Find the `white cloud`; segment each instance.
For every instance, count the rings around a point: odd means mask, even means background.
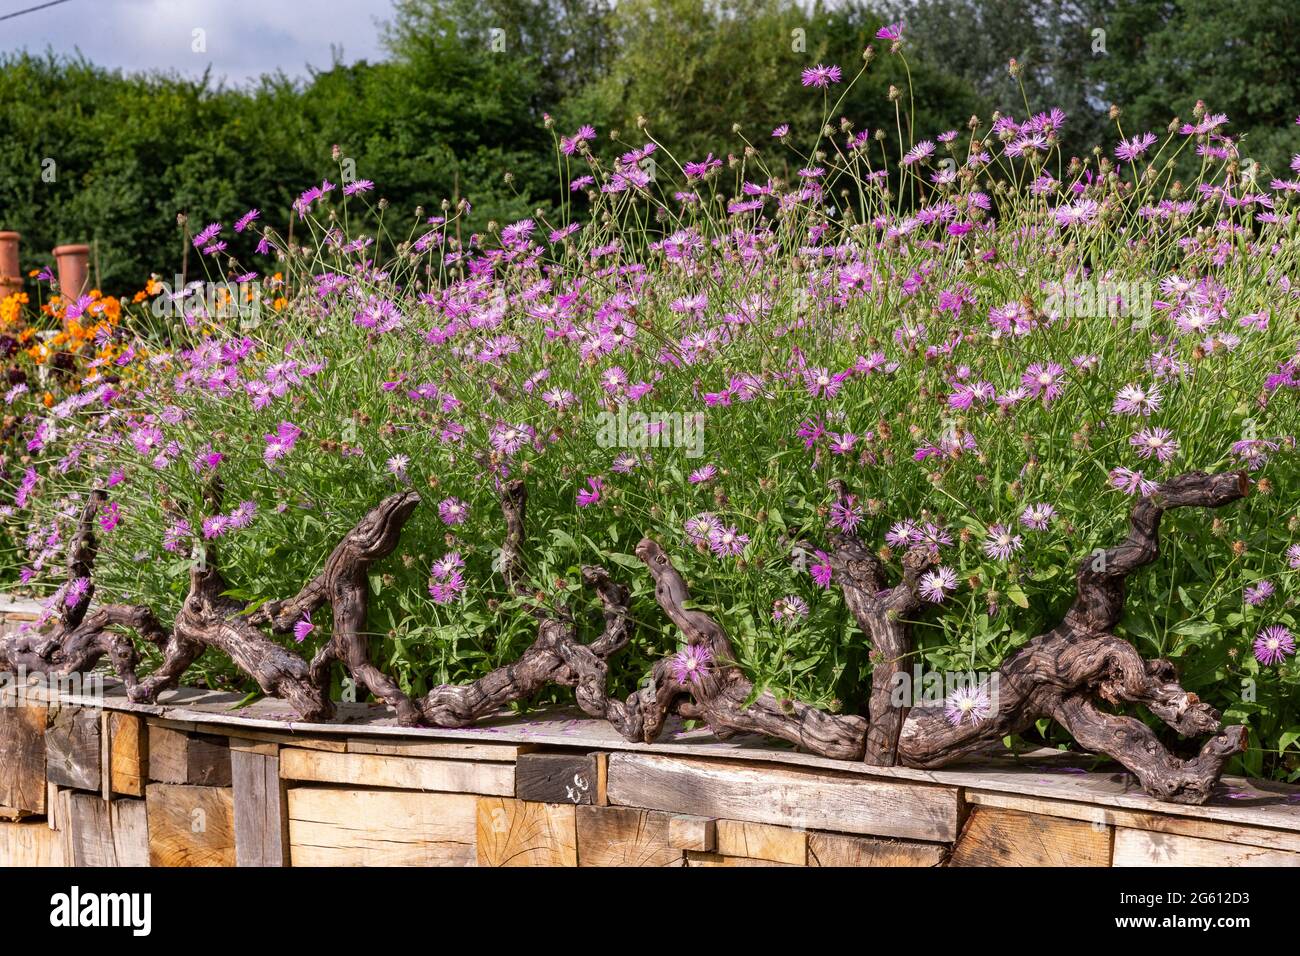
[[[130,71],[173,70],[195,78],[211,65],[213,78],[239,84],[277,70],[296,77],[306,76],[308,66],[326,69],[333,60],[332,48],[340,48],[345,62],[383,59],[379,24],[390,15],[390,0],[71,0],[65,3],[0,22],[0,51],[42,53],[48,48],[61,55],[79,51],[96,64]],[[0,0],[0,15],[34,5],[38,0]],[[202,44],[196,44],[196,30],[203,30]]]

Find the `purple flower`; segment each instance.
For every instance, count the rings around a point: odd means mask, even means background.
[[[1265,665],[1281,664],[1287,656],[1295,653],[1295,645],[1293,636],[1287,628],[1281,625],[1270,625],[1259,632],[1253,644],[1254,656],[1259,663]]]
[[[1269,580],[1262,580],[1244,589],[1243,594],[1243,601],[1252,606],[1257,606],[1263,603],[1275,593],[1275,587]]]
[[[739,534],[735,526],[716,528],[710,536],[709,543],[710,550],[718,557],[740,556],[749,542],[749,535]]]
[[[236,221],[233,228],[235,232],[241,233],[254,221],[260,217],[260,211],[253,207]]]
[[[588,507],[597,504],[601,499],[603,487],[603,479],[599,475],[587,478],[587,488],[577,491],[577,506],[582,507]]]
[[[957,577],[955,571],[946,567],[940,567],[924,574],[921,578],[918,590],[922,598],[933,603],[941,603],[949,592],[955,591],[957,584]]]
[[[783,622],[790,627],[800,619],[806,617],[809,612],[809,607],[806,601],[795,595],[788,595],[774,602],[773,609],[773,619],[777,622]]]
[[[955,727],[965,722],[977,724],[988,718],[992,713],[992,705],[989,693],[983,684],[973,686],[969,685],[957,688],[945,698],[944,714],[950,724]]]
[[[817,560],[810,568],[810,573],[816,583],[823,588],[829,589],[833,575],[833,568],[830,563],[829,556],[826,552],[817,549],[813,554]]]
[[[1143,155],[1158,139],[1151,131],[1126,140],[1122,139],[1113,152],[1120,161],[1132,162]]]
[[[983,550],[988,556],[997,560],[1005,561],[1022,548],[1022,537],[1011,532],[1006,525],[999,524],[990,527],[987,532],[987,539],[983,546]]]
[[[674,681],[680,684],[700,683],[710,672],[713,653],[708,647],[701,645],[688,645],[671,658],[671,663]]]
[[[269,463],[278,460],[291,452],[297,439],[301,434],[301,428],[287,421],[282,421],[277,427],[276,432],[263,435],[266,445],[263,454],[264,460]]]
[[[308,615],[304,613],[303,617],[294,624],[293,631],[295,639],[298,643],[302,643],[315,629],[315,628]]]
[[[469,509],[466,503],[455,497],[448,497],[439,503],[438,508],[440,518],[444,524],[451,526],[463,524],[469,517]]]
[[[1020,521],[1024,526],[1033,530],[1047,530],[1050,519],[1056,515],[1055,509],[1048,503],[1038,503],[1027,507],[1020,517]]]
[[[84,599],[90,590],[91,584],[90,578],[83,576],[70,581],[67,588],[64,600],[65,605],[69,607],[74,607]]]
[[[721,529],[721,524],[714,514],[708,512],[697,514],[685,522],[684,531],[689,541],[694,544],[707,544],[715,532]]]
[[[901,22],[896,22],[887,25],[880,28],[875,35],[877,39],[893,41],[897,41],[902,39],[904,24]]]
[[[1143,459],[1148,459],[1154,456],[1161,462],[1167,462],[1177,453],[1179,444],[1168,429],[1160,428],[1151,428],[1142,430],[1129,439],[1130,444],[1136,448],[1138,456]]]
[[[717,469],[715,465],[709,464],[693,471],[688,477],[688,481],[694,484],[698,484],[706,482],[714,478],[717,474]]]
[[[830,84],[842,82],[842,74],[838,65],[826,66],[819,64],[814,67],[803,69],[801,76],[802,85],[806,87],[814,87],[827,88]]]

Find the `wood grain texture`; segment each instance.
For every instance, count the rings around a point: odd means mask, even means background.
[[[228,788],[151,783],[146,790],[150,855],[150,866],[226,867],[236,865],[232,791]]]
[[[762,765],[627,753],[609,756],[609,803],[759,823],[946,842],[956,839],[959,794],[954,787],[894,782],[860,776]]]
[[[1123,809],[1091,804],[992,791],[965,790],[965,800],[974,805],[997,807],[1120,827],[1193,837],[1300,853],[1300,834],[1286,830],[1216,822],[1196,817],[1185,817]]]
[[[477,797],[470,795],[311,787],[295,787],[288,789],[288,810],[290,853],[293,866],[472,866],[476,864]]]
[[[60,786],[98,792],[101,787],[100,763],[101,759],[100,728],[100,715],[92,710],[78,708],[62,708],[47,727],[45,735],[47,780]]]
[[[109,746],[109,768],[110,788],[113,793],[143,798],[148,781],[148,728],[141,716],[125,713],[113,712],[108,714]]]
[[[482,797],[477,800],[476,831],[477,858],[478,866],[544,867],[577,865],[576,806],[570,805],[532,803],[512,799]]]
[[[718,820],[716,826],[716,852],[721,855],[765,860],[799,866],[807,865],[808,832],[767,824],[761,824],[730,820]]]
[[[150,723],[148,734],[148,772],[150,781],[181,785],[228,787],[231,783],[230,751],[226,738],[194,735]]]
[[[64,789],[60,794],[62,814],[62,836],[69,865],[80,867],[143,867],[149,865],[149,841],[145,801],[125,799],[108,802],[96,795]]]
[[[741,857],[727,856],[714,853],[686,851],[686,867],[782,867],[795,865],[767,860]]]
[[[808,865],[823,867],[934,867],[942,865],[950,850],[946,845],[905,841],[893,841],[829,833],[813,832],[808,834]]]
[[[598,805],[604,796],[600,791],[600,775],[596,754],[567,754],[537,753],[520,755],[515,767],[515,795],[518,799],[546,803],[570,803],[576,805]]]
[[[655,867],[683,865],[683,850],[672,846],[670,836],[672,817],[668,814],[632,808],[579,805],[577,811],[578,866],[587,867]]]
[[[17,811],[17,815],[39,815],[46,812],[46,757],[45,734],[47,718],[47,707],[41,704],[14,705],[7,699],[0,702],[0,806]]]
[[[949,860],[949,866],[1059,866],[1076,867],[1109,866],[1111,862],[1112,830],[1107,826],[990,807],[977,806],[972,809]]]
[[[714,850],[716,845],[716,822],[711,818],[680,814],[671,815],[669,823],[669,843],[672,848],[705,852]]]
[[[235,837],[236,865],[243,867],[283,867],[289,864],[288,818],[286,800],[280,777],[278,756],[246,749],[232,749],[230,753]]]
[[[0,823],[0,868],[63,866],[69,865],[66,858],[63,834],[52,830],[40,819]]]
[[[405,740],[379,741],[362,738],[349,738],[346,743],[346,751],[351,753],[466,760],[484,762],[515,762],[520,755],[535,748],[527,744],[496,744],[476,742]]]
[[[510,796],[514,794],[514,767],[509,764],[481,764],[464,761],[328,752],[284,748],[281,752],[280,774],[285,779],[396,788],[400,789]]]
[[[1213,867],[1300,867],[1300,853],[1227,843],[1194,837],[1138,830],[1121,827],[1115,830],[1113,867],[1148,866]]]

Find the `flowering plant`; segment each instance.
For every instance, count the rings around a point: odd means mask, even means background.
[[[904,665],[946,672],[988,672],[1057,621],[1075,590],[1073,567],[1123,538],[1131,509],[1186,471],[1245,472],[1255,493],[1223,513],[1167,518],[1165,549],[1133,588],[1118,631],[1143,653],[1179,663],[1186,687],[1256,733],[1240,760],[1245,771],[1300,777],[1293,582],[1300,565],[1296,480],[1296,180],[1247,178],[1226,119],[1199,106],[1166,134],[1121,135],[1113,154],[1066,160],[1057,149],[1062,112],[979,122],[911,144],[834,119],[836,88],[863,78],[817,64],[801,80],[827,99],[827,122],[804,152],[788,127],[728,158],[681,162],[651,135],[604,160],[593,129],[555,137],[564,198],[556,210],[462,238],[463,203],[411,222],[403,238],[348,233],[349,206],[371,203],[372,182],[323,182],[300,195],[292,245],[251,211],[230,228],[215,222],[193,237],[216,281],[260,282],[249,262],[275,260],[282,308],[266,314],[248,300],[169,292],[175,321],[129,338],[114,331],[67,395],[52,401],[14,385],[5,398],[28,455],[6,454],[10,517],[24,542],[23,582],[46,593],[50,617],[84,597],[87,582],[67,576],[60,559],[88,502],[94,502],[100,552],[93,579],[101,599],[150,605],[168,624],[208,548],[220,544],[226,596],[256,607],[315,578],[334,545],[385,495],[420,495],[393,557],[368,572],[371,656],[411,696],[478,677],[517,658],[535,639],[529,609],[570,607],[585,634],[599,601],[582,588],[584,565],[602,566],[629,585],[633,652],[617,659],[614,679],[631,688],[653,662],[667,660],[686,686],[738,665],[756,687],[833,712],[860,711],[878,659],[839,592],[846,569],[817,543],[852,534],[906,579],[914,553],[916,605],[907,612],[916,643]],[[736,661],[723,661],[659,615],[640,537],[664,543],[694,602],[729,634]],[[529,488],[523,589],[507,580],[501,498],[515,481]],[[313,651],[330,640],[332,621],[306,611],[282,640]],[[216,687],[240,679],[224,660],[205,656],[195,666]],[[988,702],[972,690],[956,704],[961,726],[984,720]],[[1193,152],[1202,162],[1195,182],[1176,181],[1172,161]],[[1034,733],[1052,744],[1066,739],[1041,720]]]

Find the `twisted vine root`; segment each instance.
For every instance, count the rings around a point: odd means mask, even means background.
[[[137,671],[139,655],[133,641],[115,628],[131,629],[149,643],[160,646],[167,640],[166,632],[148,607],[117,604],[101,606],[89,612],[95,589],[92,574],[97,551],[93,522],[106,500],[105,492],[97,489],[91,493],[80,515],[76,531],[69,543],[67,566],[68,583],[85,581],[86,585],[71,601],[64,599],[55,625],[46,631],[25,627],[0,638],[0,668],[10,671],[61,676],[90,671],[106,656],[129,691],[139,686]]]
[[[998,671],[996,711],[984,720],[951,725],[940,706],[915,707],[908,715],[899,739],[898,758],[906,766],[934,768],[996,743],[1007,734],[1021,732],[1042,716],[1056,720],[1086,749],[1108,754],[1131,771],[1149,795],[1171,802],[1201,804],[1208,798],[1227,760],[1248,745],[1245,726],[1222,726],[1219,713],[1177,684],[1174,666],[1166,660],[1144,661],[1132,645],[1112,633],[1122,617],[1128,575],[1157,559],[1160,521],[1167,510],[1184,507],[1221,507],[1244,497],[1250,489],[1245,474],[1192,472],[1173,478],[1134,506],[1125,542],[1085,559],[1077,575],[1077,596],[1059,626],[1034,639],[1006,661]],[[1179,733],[1190,736],[1212,734],[1196,758],[1184,761],[1166,751],[1148,726],[1136,718],[1104,712],[1096,705],[1097,698],[1113,706],[1139,703]]]
[[[1148,794],[1165,801],[1200,804],[1208,798],[1228,758],[1246,748],[1245,727],[1222,727],[1218,713],[1180,686],[1168,660],[1144,661],[1133,646],[1113,633],[1122,615],[1127,577],[1158,557],[1160,518],[1173,507],[1223,507],[1248,493],[1245,475],[1192,473],[1173,478],[1134,506],[1126,541],[1086,559],[1078,573],[1077,597],[1059,625],[1025,645],[1000,667],[987,717],[951,723],[942,705],[909,706],[899,682],[914,647],[908,618],[922,606],[919,581],[938,555],[921,548],[904,555],[902,577],[890,586],[882,561],[853,534],[832,534],[827,559],[853,616],[872,645],[873,673],[866,717],[833,714],[756,689],[741,671],[727,633],[708,614],[690,607],[687,583],[658,543],[646,537],[635,549],[654,581],[656,602],[685,637],[689,653],[712,662],[690,671],[661,658],[642,687],[622,701],[607,695],[608,659],[628,645],[628,591],[600,567],[583,567],[582,579],[603,604],[604,629],[591,645],[580,642],[574,617],[563,603],[551,608],[526,588],[524,570],[526,489],[518,479],[502,488],[501,505],[506,527],[499,564],[507,586],[537,621],[537,637],[518,659],[467,685],[442,685],[415,701],[369,660],[365,629],[371,566],[393,552],[419,497],[411,491],[381,501],[334,549],[321,572],[294,597],[256,607],[228,598],[213,544],[191,570],[189,593],[168,635],[148,608],[112,604],[88,614],[93,587],[64,608],[52,634],[18,633],[0,640],[0,664],[65,674],[90,668],[107,654],[136,701],[152,701],[210,646],[224,652],[267,693],[284,698],[308,721],[332,716],[327,677],[335,661],[397,712],[399,724],[464,727],[552,684],[573,687],[579,707],[591,717],[607,720],[627,739],[653,743],[672,714],[703,721],[720,738],[749,731],[784,739],[819,755],[883,765],[935,768],[989,748],[1047,716],[1064,726],[1082,747],[1109,755],[1132,771]],[[310,665],[263,634],[262,626],[282,635],[328,602],[335,630]],[[1097,701],[1116,707],[1139,703],[1182,735],[1213,735],[1194,759],[1171,755],[1144,722],[1101,710]],[[95,555],[93,520],[105,497],[97,491],[86,505],[69,553],[69,579],[89,578]],[[162,664],[143,681],[136,681],[136,648],[113,627],[128,627],[164,650]],[[209,488],[209,505],[220,510],[220,485]],[[833,484],[842,500],[849,495],[843,483]]]
[[[524,585],[523,556],[527,494],[523,482],[515,479],[504,486],[500,501],[507,531],[501,547],[500,569],[509,591],[523,599],[529,612],[538,622],[537,637],[518,659],[466,685],[441,685],[432,689],[417,705],[424,722],[439,727],[465,727],[515,701],[528,699],[549,683],[575,687],[578,704],[587,714],[612,721],[621,731],[628,718],[619,713],[619,703],[606,698],[607,659],[625,647],[629,639],[627,621],[628,589],[612,581],[604,569],[589,566],[582,569],[583,582],[597,592],[604,608],[604,631],[590,646],[578,641],[577,626],[566,607],[545,608]]]

